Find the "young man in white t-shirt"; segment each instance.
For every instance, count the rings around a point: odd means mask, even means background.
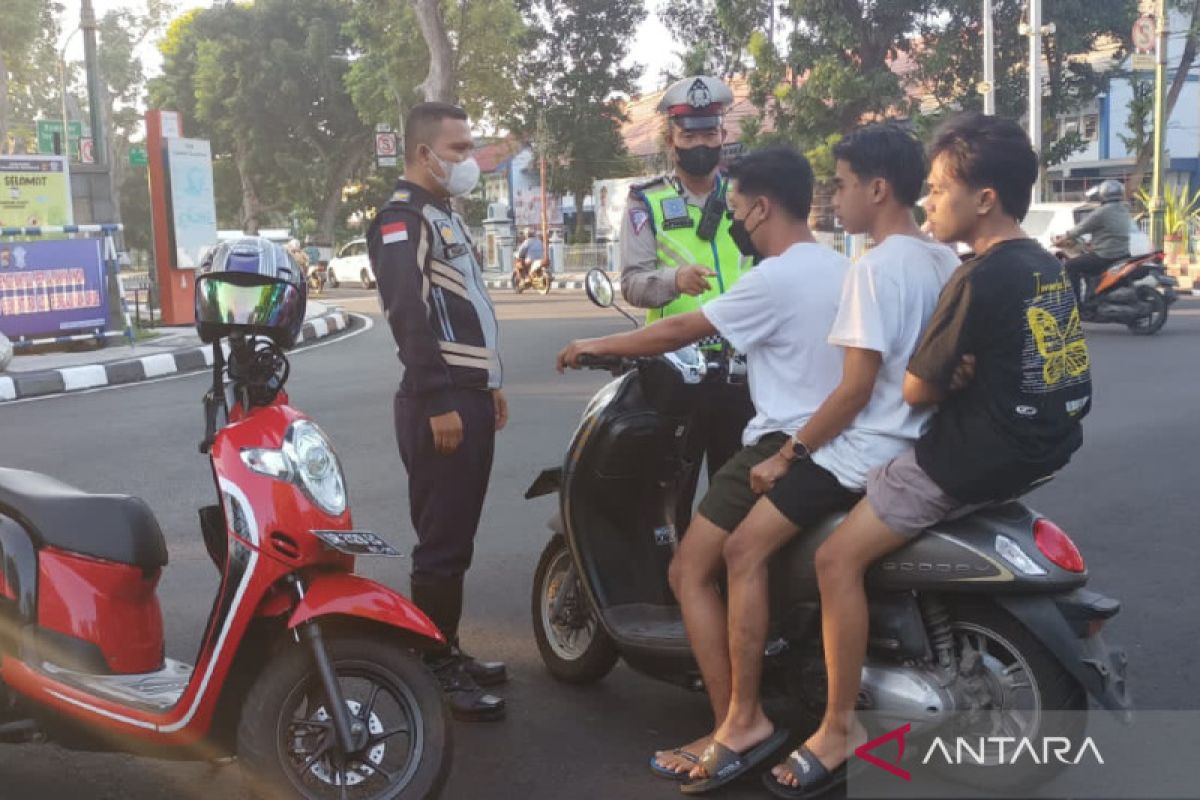
[[[814,177],[806,159],[794,149],[781,147],[755,151],[737,162],[728,172],[731,183],[727,196],[734,240],[745,255],[766,257],[726,292],[694,313],[672,316],[635,332],[573,342],[558,357],[558,369],[574,365],[582,354],[635,357],[657,355],[718,334],[747,357],[749,389],[756,413],[743,434],[743,448],[715,475],[684,536],[670,567],[670,583],[681,605],[688,634],[717,722],[727,714],[731,686],[726,607],[717,587],[726,541],[759,499],[750,486],[750,470],[787,443],[792,432],[803,427],[841,381],[842,357],[826,340],[837,311],[848,260],[816,242],[808,225]],[[699,761],[711,739],[710,735],[678,748],[657,753],[651,759],[652,770],[664,777],[683,780]],[[822,513],[851,507],[860,497],[827,472],[820,481]],[[787,733],[771,730],[742,761],[761,764],[784,742]],[[721,768],[709,758],[714,773]]]
[[[726,542],[732,687],[730,710],[713,735],[714,747],[745,753],[775,730],[760,704],[760,679],[768,622],[768,558],[799,532],[830,513],[828,475],[846,492],[861,497],[868,470],[907,450],[920,434],[930,412],[911,407],[902,399],[905,368],[937,303],[941,289],[959,262],[953,251],[922,234],[912,214],[926,173],[922,146],[909,132],[891,123],[861,128],[835,145],[835,210],[849,234],[869,234],[877,245],[850,268],[843,285],[837,317],[828,333],[828,343],[837,347],[843,359],[841,382],[783,446],[751,471],[752,489],[765,494]],[[692,777],[708,771],[697,767]]]

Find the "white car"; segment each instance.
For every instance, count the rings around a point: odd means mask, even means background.
[[[374,288],[376,282],[368,256],[366,238],[357,238],[342,246],[335,257],[328,264],[328,282],[331,287],[335,288],[343,284],[357,283],[364,289]]]
[[[1047,249],[1053,251],[1057,249],[1054,244],[1054,238],[1067,232],[1098,206],[1093,203],[1055,202],[1033,203],[1022,224],[1023,230]],[[1131,255],[1137,256],[1149,253],[1153,250],[1149,237],[1139,230],[1135,221],[1131,221],[1129,246]]]

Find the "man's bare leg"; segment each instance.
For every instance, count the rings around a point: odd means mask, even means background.
[[[723,563],[722,551],[730,534],[701,515],[696,513],[671,564],[669,576],[672,589],[681,605],[685,624],[693,653],[699,666],[714,715],[714,725],[727,714],[730,694],[730,669],[725,605],[717,591],[717,582]],[[688,774],[696,764],[672,750],[656,752],[656,761],[660,766],[682,774]],[[678,748],[699,758],[711,739],[711,733]]]
[[[731,699],[728,713],[715,732],[715,739],[736,752],[742,752],[762,742],[772,734],[774,726],[763,710],[760,695],[762,664],[769,622],[768,564],[770,557],[798,533],[799,528],[780,512],[768,498],[760,499],[729,539],[724,549],[728,577],[730,654],[732,663]]]
[[[830,772],[846,761],[851,750],[866,741],[866,733],[853,715],[868,643],[869,618],[864,579],[867,568],[881,557],[905,544],[908,540],[888,528],[877,516],[865,497],[855,506],[846,519],[817,551],[815,560],[821,598],[823,639],[828,679],[828,698],[826,712],[819,728],[804,744]],[[772,771],[780,784],[792,786],[797,783],[781,764]]]

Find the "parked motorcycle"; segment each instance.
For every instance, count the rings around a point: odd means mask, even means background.
[[[307,278],[309,293],[318,296],[329,283],[329,274],[327,264],[323,262],[311,262],[307,269]]]
[[[1166,324],[1169,307],[1177,300],[1178,279],[1166,273],[1162,252],[1154,252],[1118,261],[1098,276],[1086,276],[1085,281],[1084,300],[1080,305],[1080,320],[1087,322],[1125,324],[1135,335],[1154,335]],[[1056,242],[1060,249],[1055,253],[1063,262],[1086,252],[1086,244],[1061,236]]]
[[[49,741],[74,749],[133,753],[173,759],[205,760],[237,755],[251,791],[262,797],[423,798],[437,795],[447,776],[453,745],[442,693],[416,651],[443,640],[437,628],[404,596],[353,573],[356,557],[400,555],[377,534],[353,529],[342,469],[330,441],[319,427],[287,401],[288,359],[274,341],[237,334],[229,339],[228,364],[220,341],[212,343],[213,384],[204,401],[206,433],[201,449],[210,456],[218,503],[199,509],[199,532],[222,577],[194,667],[164,656],[163,620],[155,590],[168,558],[163,533],[147,504],[133,496],[89,494],[41,473],[0,468],[0,739],[12,742]]]
[[[526,264],[519,258],[515,258],[512,276],[512,286],[517,295],[528,289],[532,289],[545,295],[550,292],[553,282],[553,277],[550,271],[548,259],[533,259]]]
[[[1060,715],[1073,730],[1054,729],[1041,712],[1087,710],[1089,695],[1106,708],[1128,715],[1125,653],[1106,644],[1100,630],[1119,611],[1120,602],[1090,590],[1084,559],[1068,535],[1050,520],[1018,502],[998,503],[960,520],[940,524],[873,566],[867,579],[871,621],[869,654],[862,675],[860,708],[913,727],[913,736],[950,733],[966,711],[984,711],[991,735],[1027,737],[1078,734],[1085,715]],[[530,608],[541,659],[555,679],[582,685],[602,679],[620,659],[647,676],[695,690],[703,689],[677,603],[667,582],[668,566],[678,545],[677,507],[688,473],[699,465],[691,439],[701,385],[726,376],[708,365],[696,347],[661,356],[637,359],[581,357],[584,367],[613,371],[615,377],[588,402],[561,466],[543,471],[527,491],[526,498],[558,493],[559,511],[548,524],[553,533],[537,564]],[[814,552],[845,516],[839,513],[801,535],[775,557],[770,568],[771,628],[764,666],[764,691],[813,725],[824,710],[826,687]],[[614,288],[601,271],[592,271],[585,286],[595,304],[612,306]],[[995,768],[985,780],[999,785],[1027,779],[1022,772]],[[993,749],[984,763],[1000,764]]]

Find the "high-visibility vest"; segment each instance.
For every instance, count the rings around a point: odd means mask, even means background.
[[[705,266],[718,274],[710,281],[712,288],[701,296],[682,295],[663,307],[649,310],[646,317],[649,324],[669,316],[696,311],[704,304],[727,291],[752,264],[751,259],[742,255],[728,232],[732,222],[723,214],[713,239],[705,242],[696,233],[702,214],[702,209],[687,203],[671,181],[660,179],[634,193],[645,202],[649,212],[657,249],[658,267],[673,268],[694,264]],[[719,176],[714,190],[723,194],[726,189],[726,181]],[[680,202],[686,210],[690,224],[686,224],[678,213]]]

